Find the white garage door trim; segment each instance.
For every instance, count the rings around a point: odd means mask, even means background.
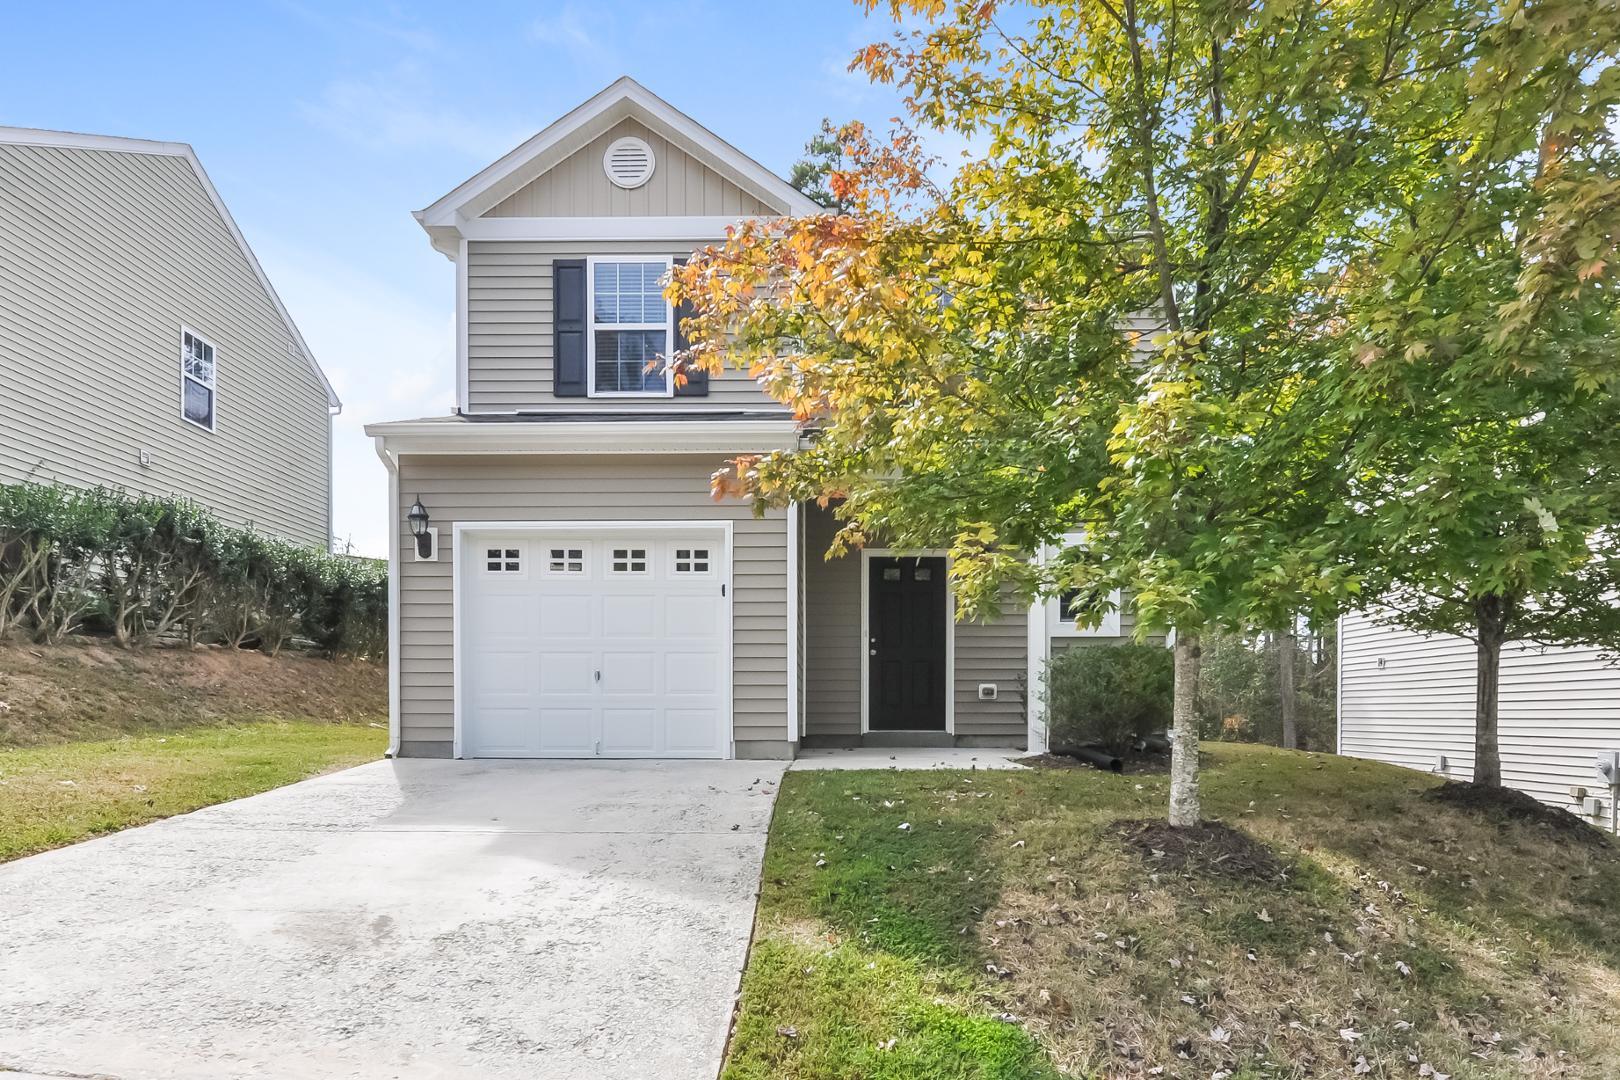
[[[718,582],[723,588],[724,599],[720,607],[722,656],[721,713],[726,730],[720,742],[723,758],[735,757],[735,729],[733,703],[735,675],[733,659],[734,646],[733,527],[732,521],[693,520],[617,521],[563,521],[538,523],[531,521],[490,521],[458,522],[453,526],[452,581],[453,757],[463,758],[463,596],[463,555],[470,537],[479,533],[526,533],[538,538],[550,534],[590,535],[593,539],[610,539],[616,535],[644,535],[648,533],[698,534],[720,538],[722,553],[718,569]]]

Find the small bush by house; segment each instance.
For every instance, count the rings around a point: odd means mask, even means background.
[[[1164,730],[1170,725],[1173,697],[1173,654],[1162,646],[1128,643],[1116,645],[1090,645],[1070,648],[1051,659],[1046,675],[1050,724],[1049,740],[1052,750],[1060,752],[1091,744],[1122,752],[1141,736]]]
[[[295,636],[306,638],[329,656],[379,657],[386,654],[387,567],[374,561],[335,556],[220,522],[208,511],[189,500],[36,484],[0,485],[0,637],[19,631],[47,643],[81,631],[100,631],[127,647],[169,635],[236,646],[254,645],[274,654]]]

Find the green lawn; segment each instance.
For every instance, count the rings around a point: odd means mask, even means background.
[[[1230,845],[1177,849],[1178,838],[1121,827],[1120,821],[1158,818],[1166,804],[1166,778],[1076,771],[1013,773],[789,772],[780,793],[765,862],[762,900],[725,1080],[1127,1077],[1259,1079],[1265,1077],[1612,1077],[1620,1075],[1620,848],[1608,841],[1558,839],[1543,826],[1495,819],[1423,798],[1436,781],[1421,774],[1356,760],[1226,745],[1214,747],[1205,780],[1206,811],[1242,832]]]
[[[109,740],[0,750],[0,861],[14,858],[266,790],[380,757],[386,746],[386,729],[371,725],[300,722],[261,722],[209,727]]]

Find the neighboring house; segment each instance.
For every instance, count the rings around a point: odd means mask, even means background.
[[[1476,666],[1473,642],[1459,637],[1422,635],[1379,622],[1374,615],[1354,614],[1341,619],[1339,634],[1339,753],[1394,763],[1464,781],[1472,779]],[[1504,782],[1550,804],[1570,809],[1606,827],[1614,827],[1612,795],[1596,765],[1598,758],[1620,751],[1620,666],[1612,665],[1601,651],[1588,648],[1547,647],[1522,642],[1506,644],[1502,655],[1499,709],[1499,743]]]
[[[185,496],[207,506],[222,519],[326,550],[331,542],[331,422],[340,404],[189,145],[16,128],[0,128],[0,483],[31,481]]]
[[[827,561],[834,517],[812,504],[757,513],[749,502],[713,500],[708,480],[731,456],[797,446],[799,427],[750,377],[733,370],[675,387],[651,361],[677,346],[679,320],[661,295],[668,268],[746,217],[822,213],[809,198],[627,77],[613,84],[415,216],[437,249],[457,265],[457,413],[367,426],[390,473],[393,603],[392,753],[474,757],[791,757],[800,745],[888,744],[1044,746],[1044,727],[1025,701],[1054,642],[1080,635],[1042,607],[1012,606],[991,623],[954,620],[942,553],[907,556],[870,549]],[[406,513],[418,499],[427,515],[426,554],[417,548]]]

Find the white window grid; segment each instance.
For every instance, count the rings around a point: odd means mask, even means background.
[[[611,547],[609,551],[608,570],[613,575],[645,575],[650,573],[651,561],[649,557],[649,548],[645,546],[627,545]]]
[[[707,545],[674,544],[671,548],[671,561],[673,574],[681,577],[713,575],[715,566],[714,549]]]
[[[596,341],[598,331],[663,331],[663,346],[658,353],[667,359],[674,340],[674,313],[672,305],[660,295],[662,318],[653,320],[620,320],[621,311],[615,308],[610,319],[598,319],[597,286],[598,274],[607,272],[603,268],[628,265],[657,266],[661,277],[671,269],[674,258],[630,255],[604,255],[587,258],[587,324],[586,328],[588,396],[602,398],[624,397],[629,398],[668,397],[674,394],[674,380],[666,365],[662,377],[663,387],[656,389],[632,390],[598,390],[597,385],[597,366]],[[644,309],[634,313],[640,317],[648,314]],[[622,294],[615,290],[615,300],[622,299]]]
[[[211,341],[182,324],[180,338],[181,392],[181,418],[187,422],[211,432],[215,430],[217,422],[217,356],[215,347]],[[189,415],[186,408],[187,395],[189,386],[194,386],[207,393],[208,409],[206,421]]]
[[[582,543],[561,543],[546,545],[546,556],[543,566],[543,573],[548,576],[583,576],[589,573],[589,547]]]
[[[482,546],[480,563],[484,573],[506,576],[523,574],[526,562],[521,546],[501,544]]]

